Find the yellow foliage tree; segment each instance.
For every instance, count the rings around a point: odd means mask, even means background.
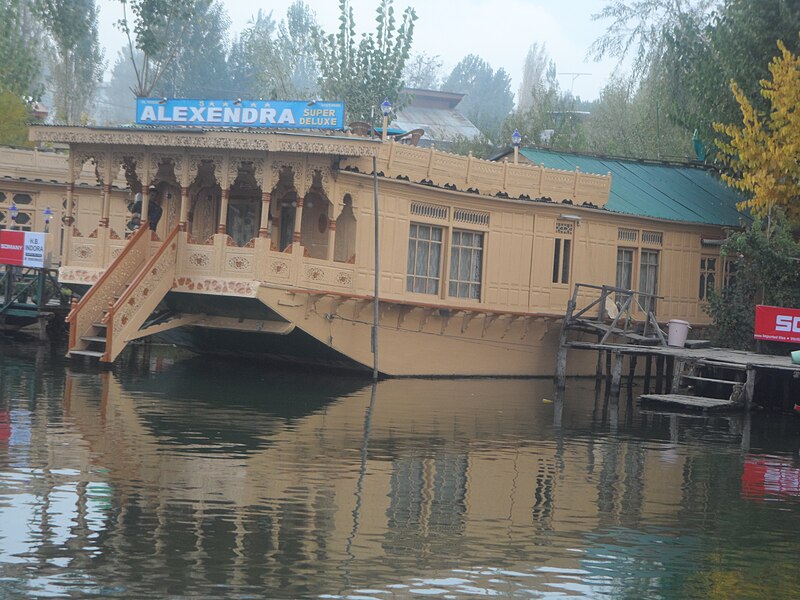
[[[778,45],[781,54],[773,59],[769,66],[771,80],[760,80],[761,94],[771,105],[769,113],[761,114],[754,109],[737,84],[732,81],[731,88],[743,115],[743,125],[714,123],[714,129],[726,137],[717,141],[721,159],[731,170],[721,176],[729,185],[750,194],[750,199],[742,203],[739,208],[750,208],[755,215],[765,216],[774,205],[784,206],[787,215],[794,220],[800,220],[800,109],[800,58],[794,55],[779,40]]]

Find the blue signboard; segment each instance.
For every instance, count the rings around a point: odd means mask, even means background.
[[[216,100],[137,98],[136,124],[201,127],[236,127],[290,129],[344,129],[344,103],[338,102],[310,101]]]

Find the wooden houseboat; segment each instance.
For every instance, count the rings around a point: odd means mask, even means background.
[[[69,144],[64,191],[64,232],[59,280],[82,295],[70,316],[70,356],[89,355],[111,363],[132,340],[158,334],[198,351],[371,370],[375,261],[375,196],[378,200],[379,255],[378,369],[387,376],[552,376],[561,323],[574,283],[617,284],[658,295],[658,320],[683,319],[695,325],[707,324],[697,283],[715,285],[722,277],[718,243],[726,226],[736,225],[735,196],[707,192],[720,183],[705,171],[693,190],[717,208],[713,219],[687,217],[679,210],[671,216],[636,214],[637,210],[611,209],[615,179],[609,174],[504,161],[489,161],[341,132],[314,133],[227,128],[105,128],[33,126],[30,135],[33,142]],[[103,193],[79,194],[78,181],[91,163]],[[574,374],[594,374],[595,364],[576,360],[569,365]],[[139,193],[141,223],[129,212]],[[152,203],[158,203],[159,220],[151,231]],[[653,180],[654,190],[670,182]],[[664,203],[675,202],[662,192]]]

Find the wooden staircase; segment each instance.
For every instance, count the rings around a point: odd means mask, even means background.
[[[131,340],[140,337],[139,330],[167,293],[172,287],[177,261],[178,227],[174,228],[154,254],[149,257],[151,233],[147,227],[142,227],[136,232],[122,251],[79,302],[74,303],[67,319],[70,329],[68,357],[85,356],[104,362],[113,362]]]

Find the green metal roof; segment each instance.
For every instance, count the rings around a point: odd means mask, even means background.
[[[578,166],[582,172],[605,175],[611,173],[611,190],[606,209],[614,212],[677,221],[733,226],[737,226],[745,215],[736,210],[736,204],[744,199],[739,193],[729,187],[708,170],[687,165],[659,164],[557,152],[535,148],[520,148],[520,153],[529,160],[546,167],[564,170],[573,170]]]

